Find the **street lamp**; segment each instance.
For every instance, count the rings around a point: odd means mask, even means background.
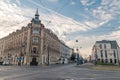
[[[82,59],[81,56],[79,55],[79,47],[77,46],[77,48],[76,48],[76,52],[78,53],[76,54],[76,61],[78,66],[78,65],[82,63]],[[78,43],[78,40],[76,40],[76,43]],[[80,48],[82,48],[81,46]],[[77,45],[77,44],[76,45]]]
[[[76,55],[76,62],[78,66],[79,64],[79,50],[77,46],[76,50],[77,54]],[[76,40],[76,43],[78,43],[78,40]]]

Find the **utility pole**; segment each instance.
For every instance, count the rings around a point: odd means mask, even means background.
[[[76,53],[76,62],[78,66],[79,64],[79,50],[77,46]],[[78,40],[76,40],[76,43],[78,43]]]

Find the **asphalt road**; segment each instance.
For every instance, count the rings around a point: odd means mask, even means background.
[[[118,71],[98,70],[93,70],[89,68],[89,64],[85,65],[76,66],[75,64],[72,64],[68,65],[54,65],[47,67],[41,68],[43,67],[37,66],[38,67],[22,66],[23,67],[15,66],[0,66],[0,80],[120,80],[120,72]]]

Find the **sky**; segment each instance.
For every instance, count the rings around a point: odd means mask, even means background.
[[[23,26],[26,26],[31,20],[33,18],[37,8],[38,8],[41,22],[45,25],[45,27],[50,29],[62,40],[70,47],[76,49],[74,48],[79,48],[79,53],[83,56],[85,57],[90,55],[92,51],[92,48],[96,41],[103,40],[116,40],[120,46],[120,1],[120,0],[0,0],[0,38],[7,36],[10,33],[19,29]],[[78,40],[78,42],[75,41]]]

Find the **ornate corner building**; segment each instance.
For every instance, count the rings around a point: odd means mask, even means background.
[[[25,27],[23,27],[19,30],[16,30],[16,31],[1,39],[0,40],[0,60],[5,61],[5,60],[9,60],[10,64],[18,64],[18,62],[21,62],[23,64],[29,64],[27,65],[37,62],[39,64],[51,64],[58,63],[61,57],[67,59],[70,57],[70,48],[63,43],[52,31],[46,28],[45,27],[41,22],[41,20],[39,18],[38,9],[35,14],[35,18],[33,18],[29,24]]]

